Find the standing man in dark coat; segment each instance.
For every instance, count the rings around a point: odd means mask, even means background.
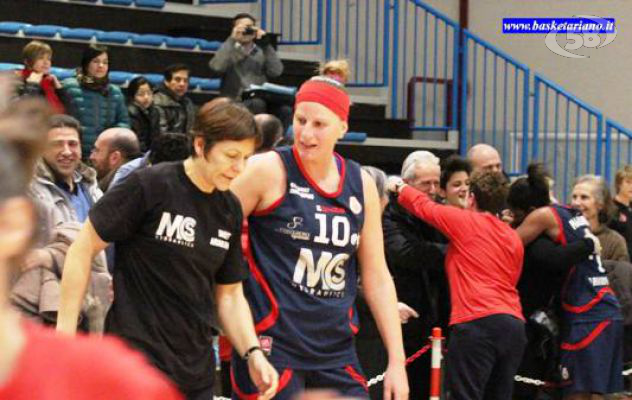
[[[432,328],[436,326],[446,326],[449,312],[449,298],[444,269],[444,247],[447,240],[436,229],[411,214],[392,198],[383,215],[383,225],[386,260],[394,280],[399,301],[411,306],[421,317],[412,318],[402,325],[405,350],[408,357],[425,345]],[[428,151],[415,151],[408,156],[403,164],[401,176],[406,183],[432,196],[436,196],[439,190],[440,176],[439,159]],[[407,366],[411,399],[419,399],[427,397],[429,393],[430,361],[429,357],[422,357]]]

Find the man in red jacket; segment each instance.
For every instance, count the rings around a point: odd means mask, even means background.
[[[476,172],[471,177],[472,204],[468,210],[437,204],[425,194],[401,182],[394,187],[399,193],[398,202],[415,215],[438,229],[451,240],[447,251],[445,265],[450,287],[452,308],[450,322],[452,331],[448,349],[446,376],[446,384],[452,400],[498,399],[502,400],[511,399],[514,375],[520,363],[526,339],[519,297],[516,287],[522,268],[524,251],[520,238],[512,228],[497,217],[505,203],[508,189],[505,177],[500,172]]]

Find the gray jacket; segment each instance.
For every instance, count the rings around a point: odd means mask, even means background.
[[[36,166],[35,177],[30,189],[31,196],[42,203],[55,205],[52,207],[46,207],[44,210],[50,214],[44,216],[49,225],[53,227],[63,222],[78,221],[78,218],[69,198],[63,190],[55,184],[55,179],[52,171],[44,161],[40,161]],[[80,164],[73,177],[75,183],[82,186],[92,205],[103,195],[102,191],[98,188],[95,170],[83,164]]]
[[[70,200],[64,191],[56,185],[52,170],[41,160],[36,167],[36,174],[30,189],[30,195],[36,204],[42,223],[37,247],[47,252],[53,260],[53,266],[50,270],[43,267],[33,268],[23,271],[12,287],[11,298],[13,305],[26,315],[43,322],[54,323],[59,304],[61,279],[66,253],[79,231],[81,226]],[[87,293],[82,306],[82,317],[87,318],[90,330],[94,332],[102,332],[104,319],[111,302],[110,289],[111,277],[107,269],[105,252],[101,252],[95,258],[92,264],[91,277]],[[83,186],[85,192],[89,194],[89,200],[93,205],[102,195],[96,183],[96,173],[93,169],[81,164],[74,176],[75,183]]]
[[[162,82],[159,86],[154,95],[153,105],[155,106],[158,112],[160,133],[169,133],[173,132],[178,133],[189,134],[193,126],[196,111],[195,106],[190,98],[186,94],[179,98],[168,88]]]
[[[260,47],[255,45],[251,52],[246,53],[241,45],[236,42],[233,38],[228,38],[210,61],[209,65],[213,73],[218,76],[221,76],[222,80],[220,91],[220,95],[235,99],[239,99],[243,91],[252,84],[260,85],[268,81],[269,78],[274,78],[280,76],[283,71],[283,65],[271,44]]]

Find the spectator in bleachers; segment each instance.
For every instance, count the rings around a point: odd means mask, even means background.
[[[153,100],[159,114],[159,119],[160,133],[171,132],[189,134],[194,123],[195,115],[195,107],[192,101],[186,94],[188,90],[190,73],[189,67],[184,64],[175,64],[167,67],[164,72],[164,81],[160,84],[155,93]]]
[[[628,164],[618,170],[615,176],[615,187],[616,195],[614,199],[614,203],[617,208],[617,212],[614,217],[609,226],[620,234],[625,238],[628,249],[628,253],[632,260],[632,165]]]
[[[151,146],[152,140],[160,134],[160,116],[158,110],[153,103],[153,88],[150,82],[146,78],[139,76],[130,81],[127,90],[128,106],[131,128],[136,134],[140,143],[141,151],[146,152]]]
[[[119,167],[128,162],[141,156],[139,144],[137,136],[132,130],[125,128],[111,128],[102,132],[98,137],[96,141],[92,152],[90,156],[90,160],[94,169],[96,170],[99,187],[103,192],[107,191],[113,178]]]
[[[258,127],[258,129],[261,131],[263,138],[261,143],[257,150],[258,153],[269,151],[276,147],[283,136],[284,129],[281,121],[275,116],[271,114],[259,114],[254,117]]]
[[[472,169],[471,165],[467,160],[455,155],[447,158],[441,168],[440,189],[439,193],[444,200],[446,204],[465,209],[469,207],[470,193],[470,186],[469,179]]]
[[[413,308],[421,316],[410,320],[402,328],[405,350],[408,357],[426,344],[432,327],[445,324],[449,310],[449,301],[447,297],[447,283],[444,270],[444,249],[446,240],[440,232],[402,207],[393,195],[383,214],[383,230],[386,260],[395,284],[398,300]],[[438,158],[429,151],[416,151],[407,156],[402,166],[401,176],[405,182],[434,198],[438,194],[441,172]],[[426,357],[408,365],[407,370],[411,399],[420,399],[429,394],[430,362]]]
[[[608,188],[604,179],[594,175],[583,175],[577,179],[572,191],[572,199],[571,203],[572,207],[580,210],[589,223],[591,231],[599,238],[602,246],[601,257],[604,260],[623,261],[630,261],[626,241],[619,233],[611,229],[607,225],[614,213],[614,205]]]
[[[112,187],[126,179],[129,174],[138,169],[148,166],[170,161],[181,161],[187,158],[190,154],[190,141],[189,136],[181,133],[163,133],[153,141],[150,150],[144,156],[128,162],[120,167],[116,172],[110,186]]]
[[[220,90],[220,95],[241,101],[243,92],[252,85],[262,85],[270,79],[280,76],[283,71],[283,65],[272,45],[269,37],[264,30],[256,26],[256,20],[252,15],[245,13],[239,13],[233,19],[233,29],[231,35],[223,44],[211,60],[209,64],[213,73],[222,78]],[[290,105],[267,101],[260,97],[244,99],[244,104],[250,109],[253,114],[270,113],[279,117],[286,128],[290,123],[292,110]]]
[[[488,144],[480,143],[471,147],[467,153],[467,158],[472,165],[472,172],[483,171],[502,172],[502,160],[497,150]]]
[[[19,96],[41,96],[47,101],[56,113],[64,113],[65,109],[60,97],[61,84],[56,77],[50,73],[51,61],[53,53],[51,48],[48,44],[35,40],[30,42],[24,47],[22,52],[24,67],[21,71],[17,71],[20,78],[20,83],[17,90]]]
[[[84,50],[81,61],[81,66],[77,69],[76,76],[65,80],[61,83],[65,92],[66,107],[69,113],[81,122],[82,138],[81,143],[83,156],[87,158],[91,151],[98,134],[107,128],[116,127],[124,127],[129,128],[129,118],[123,94],[118,86],[109,83],[108,75],[109,71],[109,61],[108,50],[105,46],[97,45],[91,45]]]

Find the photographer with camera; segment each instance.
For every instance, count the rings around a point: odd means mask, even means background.
[[[270,38],[263,29],[256,26],[256,20],[252,15],[245,13],[239,13],[233,19],[233,29],[231,35],[223,44],[208,64],[214,75],[222,78],[219,95],[242,101],[242,94],[252,85],[262,85],[272,78],[280,76],[283,71],[283,65],[270,42]],[[269,113],[278,117],[283,123],[284,127],[288,126],[291,116],[291,105],[274,102],[260,96],[249,97],[243,99],[244,105],[254,114]]]

